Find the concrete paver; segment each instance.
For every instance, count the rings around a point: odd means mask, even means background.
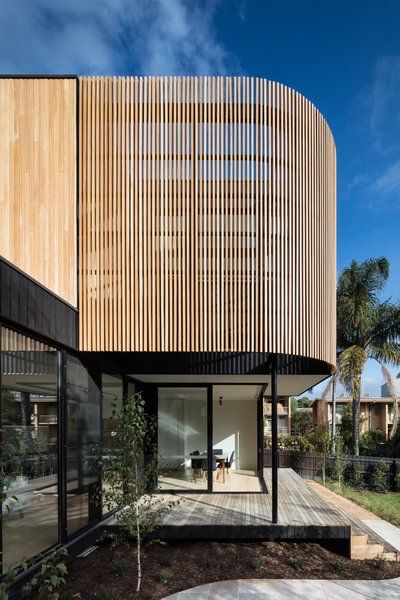
[[[163,600],[242,600],[249,598],[251,600],[336,600],[391,600],[400,600],[400,578],[385,580],[374,581],[342,580],[291,580],[287,579],[237,580],[218,582],[197,587],[169,596]]]
[[[400,552],[400,528],[399,528],[384,520],[375,517],[374,519],[362,519],[367,526],[374,531],[381,537],[389,543]]]

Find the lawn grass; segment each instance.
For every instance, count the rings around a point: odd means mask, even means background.
[[[325,485],[333,491],[353,501],[357,504],[381,518],[397,526],[400,526],[400,493],[391,492],[385,493],[381,493],[369,491],[358,491],[348,484],[343,484],[340,489],[338,483],[327,480]]]

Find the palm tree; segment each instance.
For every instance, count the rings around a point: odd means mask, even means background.
[[[373,359],[380,363],[385,378],[388,382],[394,405],[394,423],[392,431],[393,436],[399,420],[397,398],[392,379],[387,367],[400,364],[400,303],[395,304],[388,300],[380,303],[379,296],[385,285],[389,275],[389,262],[384,258],[370,259],[358,264],[354,259],[348,268],[343,269],[339,277],[337,289],[337,340],[338,350],[337,369],[332,380],[339,380],[351,394],[353,399],[352,416],[354,454],[359,455],[361,377],[368,359]]]

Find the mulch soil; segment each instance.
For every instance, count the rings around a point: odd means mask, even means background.
[[[102,586],[106,586],[113,600],[143,599],[148,600],[161,599],[173,593],[196,586],[217,581],[249,578],[326,579],[386,579],[400,576],[400,562],[390,562],[375,560],[350,560],[316,543],[260,542],[194,542],[166,543],[157,541],[146,543],[143,548],[143,575],[141,592],[136,593],[136,550],[134,546],[111,549],[107,544],[101,546],[86,558],[77,558],[69,565],[68,590],[81,593],[82,600],[90,600],[100,597],[96,594]]]

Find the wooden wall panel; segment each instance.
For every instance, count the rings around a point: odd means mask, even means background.
[[[79,268],[80,346],[82,350],[159,351],[220,351],[273,352],[306,356],[335,363],[336,174],[334,141],[328,126],[313,105],[297,93],[277,83],[251,78],[166,78],[162,77],[124,78],[80,78],[80,263]]]
[[[20,78],[1,78],[0,86],[0,254],[9,261],[73,306],[77,305],[76,217],[76,171],[75,167],[76,147],[76,79]]]

